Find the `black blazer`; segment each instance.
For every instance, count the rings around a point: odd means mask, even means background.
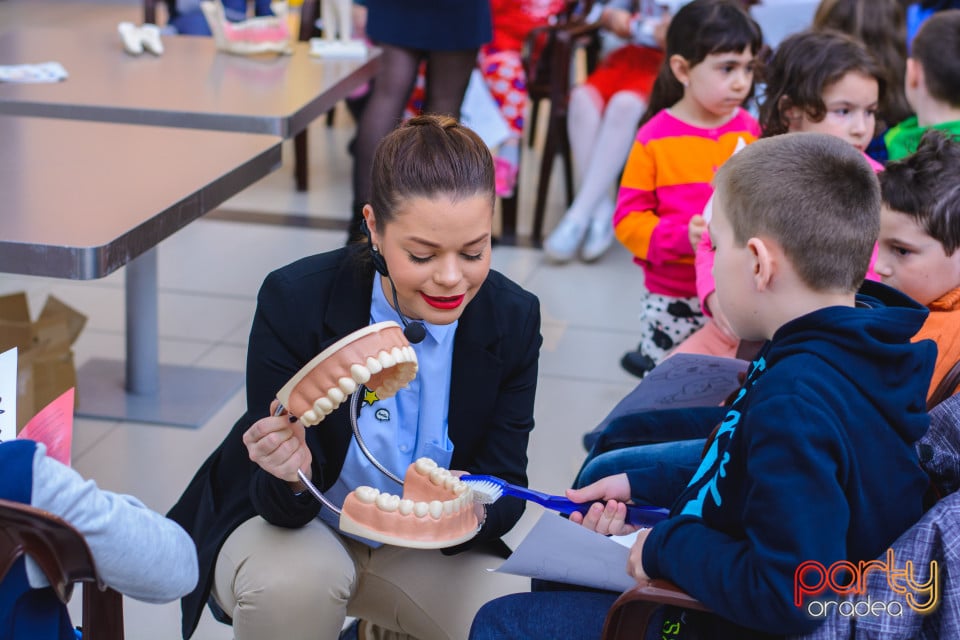
[[[310,495],[295,496],[284,481],[275,478],[250,461],[241,435],[255,422],[266,415],[277,391],[310,359],[341,337],[368,324],[374,272],[361,249],[350,247],[304,258],[268,275],[259,292],[257,308],[250,335],[246,373],[247,411],[202,466],[168,515],[189,531],[198,548],[200,577],[196,590],[182,599],[182,637],[193,634],[211,590],[215,562],[222,544],[235,528],[256,514],[278,526],[301,527],[317,516],[321,505]],[[539,352],[541,343],[539,302],[535,296],[493,270],[461,316],[454,340],[447,434],[454,446],[450,468],[493,475],[526,487],[527,443],[532,427]],[[307,441],[313,456],[313,480],[323,490],[335,484],[352,435],[346,402],[320,424],[307,430]],[[479,534],[467,544],[444,552],[456,552],[483,541],[497,541],[518,522],[525,502],[506,496],[487,508],[487,518]]]

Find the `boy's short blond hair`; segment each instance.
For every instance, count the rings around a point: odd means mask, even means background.
[[[859,150],[836,137],[817,133],[791,133],[758,140],[730,158],[717,173],[714,181],[717,199],[731,222],[735,240],[741,247],[752,237],[770,238],[780,244],[802,281],[815,291],[854,291],[862,284],[879,233],[880,191],[876,175]]]

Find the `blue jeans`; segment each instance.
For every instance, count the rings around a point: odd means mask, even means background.
[[[642,445],[613,450],[599,455],[586,462],[576,479],[575,488],[580,488],[603,478],[621,473],[627,473],[630,480],[631,496],[634,503],[669,508],[687,485],[699,466],[706,439],[695,439]]]
[[[654,506],[669,507],[686,486],[699,465],[706,438],[727,412],[725,407],[701,407],[630,413],[619,416],[610,421],[598,436],[574,483],[574,487],[579,488],[608,476],[626,472],[630,476],[632,496],[635,502]]]
[[[620,594],[580,591],[541,591],[537,592],[512,594],[490,601],[481,608],[475,617],[470,631],[469,640],[536,640],[550,638],[562,638],[566,640],[595,640],[600,637],[607,612]]]

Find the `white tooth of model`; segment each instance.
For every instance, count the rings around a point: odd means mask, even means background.
[[[354,381],[358,384],[365,384],[371,378],[371,371],[366,367],[359,364],[353,364],[351,367],[351,375]]]
[[[377,358],[373,357],[368,357],[366,361],[366,366],[372,375],[374,375],[382,371],[384,367]]]
[[[415,461],[415,469],[423,475],[427,475],[434,469],[438,467],[438,464],[432,459],[425,457],[421,457]]]
[[[361,503],[370,504],[375,503],[380,493],[378,489],[367,486],[360,486],[354,491],[357,498]]]

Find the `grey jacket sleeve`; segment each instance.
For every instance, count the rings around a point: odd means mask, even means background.
[[[33,465],[32,505],[55,514],[72,524],[85,538],[93,556],[100,577],[107,585],[124,594],[145,602],[158,603],[172,601],[192,591],[198,580],[197,554],[193,541],[179,525],[148,508],[136,498],[99,489],[93,480],[86,480],[74,470],[46,456],[46,448],[38,443]],[[45,586],[49,583],[35,562],[28,558],[26,565],[28,580],[33,588]]]

